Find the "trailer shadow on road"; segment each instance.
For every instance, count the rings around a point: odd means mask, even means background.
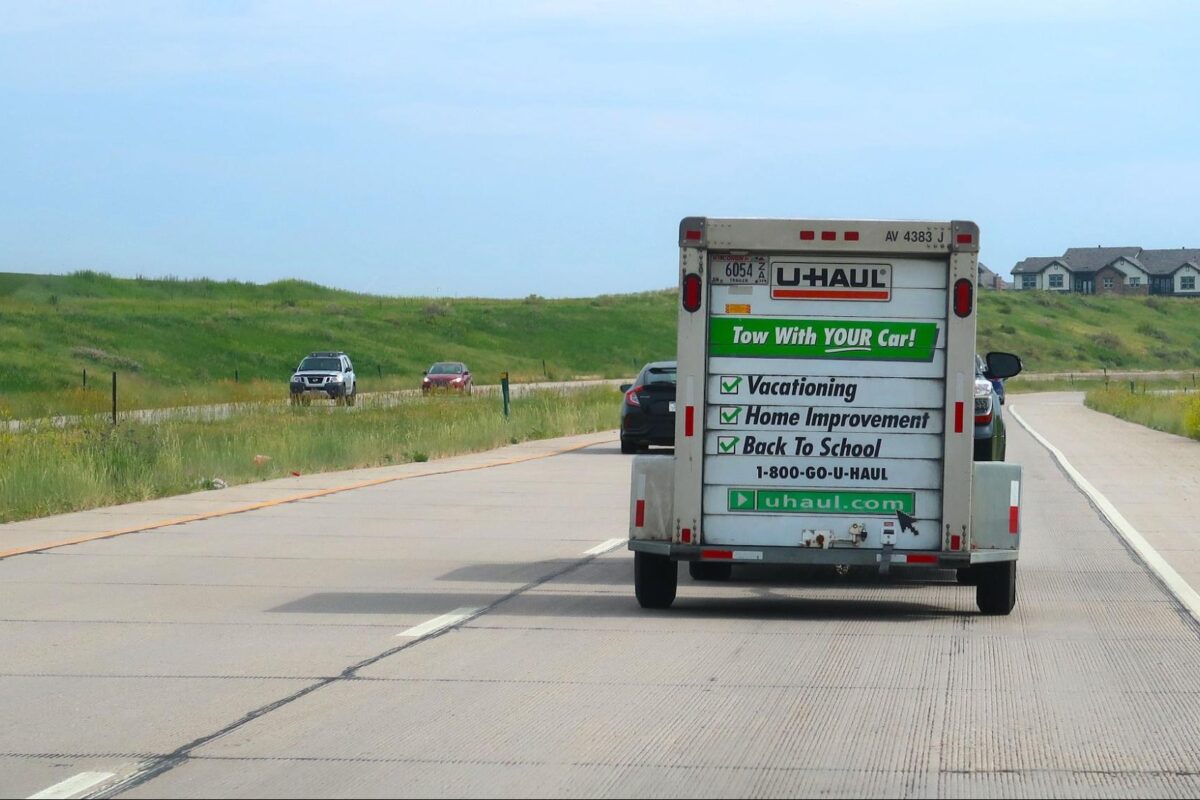
[[[876,567],[853,567],[844,575],[831,566],[793,565],[749,566],[737,565],[729,581],[705,585],[753,585],[803,587],[808,586],[860,587],[895,585],[919,586],[940,585],[956,582],[953,570],[908,569],[896,566],[888,577],[880,576]],[[438,582],[525,583],[563,572],[579,561],[571,559],[552,559],[537,562],[481,563],[457,568],[437,578]],[[628,559],[609,559],[592,563],[564,575],[562,580],[569,583],[632,587],[632,561]],[[689,582],[686,564],[680,563],[680,585]]]
[[[969,614],[965,611],[913,601],[878,597],[858,598],[819,596],[785,593],[776,588],[755,590],[752,596],[723,594],[706,597],[680,596],[670,610],[657,611],[640,608],[631,590],[627,593],[597,593],[566,590],[529,592],[500,600],[495,594],[418,592],[328,592],[311,594],[268,610],[273,613],[348,615],[440,615],[454,608],[487,608],[494,605],[487,615],[556,618],[680,618],[745,620],[916,620]]]

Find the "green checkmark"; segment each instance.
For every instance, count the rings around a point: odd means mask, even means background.
[[[720,413],[721,422],[725,424],[736,424],[740,415],[741,407],[735,406],[731,407],[722,407]]]
[[[742,378],[739,376],[723,376],[720,383],[722,393],[727,394],[734,394],[738,392]]]
[[[729,437],[723,436],[718,438],[718,452],[724,454],[729,454],[735,452],[737,446],[740,438],[731,436]]]

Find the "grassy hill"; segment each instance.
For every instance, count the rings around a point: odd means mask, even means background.
[[[302,356],[313,350],[336,349],[350,353],[366,390],[381,376],[415,387],[423,369],[436,360],[465,360],[480,382],[494,383],[503,369],[515,379],[568,378],[580,375],[631,376],[644,361],[671,356],[675,350],[671,293],[663,292],[551,301],[533,295],[521,300],[392,298],[356,294],[292,280],[263,285],[205,280],[127,280],[84,271],[66,276],[0,274],[0,336],[8,368],[0,374],[0,392],[42,391],[79,385],[83,368],[103,373],[115,369],[138,380],[182,388],[200,381],[231,379],[285,381]]]
[[[56,391],[78,386],[85,367],[105,380],[108,370],[119,370],[132,384],[187,388],[208,382],[232,380],[236,369],[242,381],[282,383],[304,353],[321,349],[343,349],[353,356],[366,391],[381,386],[413,386],[432,360],[466,360],[481,382],[494,382],[502,369],[518,380],[594,375],[629,377],[644,361],[673,356],[676,304],[673,290],[557,301],[532,296],[521,300],[396,298],[362,295],[291,280],[264,285],[206,280],[118,279],[88,271],[63,276],[0,274],[0,335],[6,367],[0,371],[0,395]],[[980,350],[1007,349],[1022,355],[1030,372],[1100,369],[1193,369],[1200,363],[1200,303],[1178,298],[1129,298],[984,291],[980,293]]]

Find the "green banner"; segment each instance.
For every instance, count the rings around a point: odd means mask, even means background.
[[[773,490],[732,488],[728,490],[727,505],[728,511],[846,515],[893,515],[898,511],[910,516],[915,515],[915,492],[889,491],[809,490]]]
[[[709,350],[710,356],[834,359],[926,362],[932,361],[938,337],[938,324],[934,322],[817,320],[728,317],[715,317],[710,320]]]

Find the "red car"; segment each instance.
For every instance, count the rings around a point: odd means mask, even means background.
[[[422,393],[427,394],[431,391],[455,391],[468,394],[472,394],[472,380],[470,370],[461,362],[436,362],[424,374],[421,386]]]

